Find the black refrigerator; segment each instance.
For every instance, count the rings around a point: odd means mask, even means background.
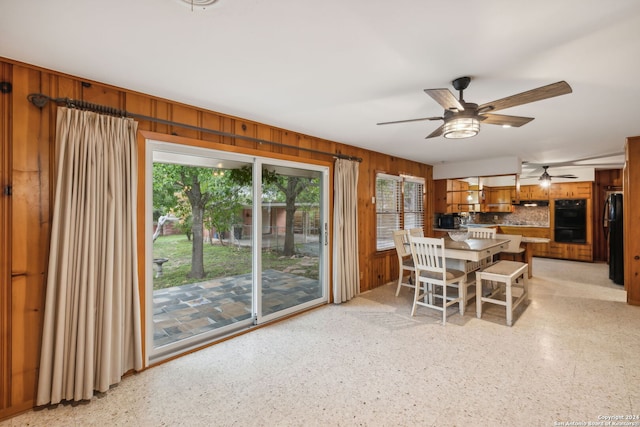
[[[609,253],[609,277],[615,284],[624,285],[624,266],[623,227],[623,194],[619,193],[612,193],[608,195],[605,205],[603,226],[604,228],[605,237],[608,241]]]

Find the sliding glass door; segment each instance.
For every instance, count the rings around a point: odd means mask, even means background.
[[[268,161],[253,157],[167,143],[148,141],[146,167],[147,266],[147,343],[149,363],[164,359],[258,323],[262,323],[327,301],[327,201],[328,169],[299,163]]]
[[[284,163],[263,163],[261,189],[262,196],[261,211],[261,227],[262,232],[260,281],[261,289],[258,311],[258,322],[268,320],[326,300],[326,275],[325,266],[327,238],[328,231],[326,205],[323,200],[326,195],[326,171]]]

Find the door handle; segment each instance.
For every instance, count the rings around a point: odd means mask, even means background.
[[[328,244],[328,223],[325,223],[324,226],[325,230],[324,235],[325,235],[324,240],[324,245],[327,246]]]

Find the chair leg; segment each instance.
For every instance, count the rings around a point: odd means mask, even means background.
[[[446,324],[447,296],[447,286],[445,283],[443,286],[443,291],[442,289],[443,295],[442,305],[443,311],[442,324],[443,326]]]
[[[395,295],[396,296],[398,296],[401,288],[402,287],[403,273],[404,272],[402,264],[400,264],[399,269],[399,276],[397,288]]]
[[[412,318],[415,314],[417,302],[419,298],[420,288],[421,286],[419,281],[417,281],[415,285],[414,299],[411,313]]]
[[[512,292],[512,281],[510,280],[505,284],[506,290],[505,288],[506,298],[506,322],[508,326],[512,326],[513,321]]]
[[[398,282],[397,289],[395,294],[396,298],[399,294],[402,284],[402,274],[398,280]]]

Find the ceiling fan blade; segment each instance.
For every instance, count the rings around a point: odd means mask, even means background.
[[[444,120],[443,117],[425,117],[427,118],[422,118],[403,120],[396,121],[382,122],[376,124],[378,125],[382,125],[393,124],[404,123],[420,121],[431,120]]]
[[[560,178],[573,179],[577,179],[578,177],[572,174],[566,174],[562,175],[551,175],[552,178]]]
[[[439,104],[446,110],[463,111],[464,107],[451,91],[447,89],[424,89],[424,92],[430,96]]]
[[[427,139],[440,136],[443,134],[444,126],[444,124],[440,126],[425,138],[426,139]]]
[[[484,104],[479,106],[477,110],[484,111],[496,111],[549,98],[571,93],[572,91],[571,87],[565,81],[562,81],[534,89]]]
[[[483,124],[493,124],[498,125],[515,127],[519,127],[533,120],[534,118],[523,117],[519,116],[513,116],[493,114],[481,114],[480,117],[485,117],[485,120],[482,121]]]

